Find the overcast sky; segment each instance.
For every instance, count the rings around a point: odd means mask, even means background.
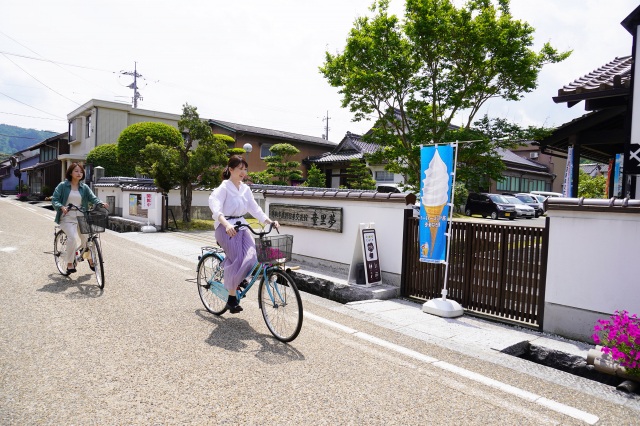
[[[339,142],[347,131],[362,133],[370,128],[371,122],[353,123],[350,111],[342,108],[338,91],[330,86],[318,71],[323,62],[325,51],[342,51],[356,16],[370,15],[368,8],[374,0],[277,0],[199,1],[103,0],[5,1],[0,14],[0,123],[59,132],[67,131],[66,115],[91,99],[130,103],[134,92],[128,88],[133,78],[121,72],[132,72],[137,61],[137,71],[144,77],[137,83],[143,99],[138,108],[180,114],[185,102],[197,107],[201,117],[321,137],[325,132],[324,116],[329,115],[329,140]],[[632,37],[619,23],[639,5],[634,0],[511,0],[512,15],[531,24],[535,29],[535,50],[547,41],[560,50],[574,50],[573,54],[562,63],[546,66],[540,74],[538,88],[519,102],[489,101],[481,114],[504,118],[519,125],[558,126],[585,113],[582,102],[570,109],[564,104],[556,105],[551,99],[561,87],[618,57],[631,54]],[[391,0],[391,11],[402,16],[405,1]],[[464,117],[460,116],[453,124],[461,124]]]

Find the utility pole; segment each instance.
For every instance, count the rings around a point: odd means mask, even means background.
[[[330,118],[327,110],[327,114],[323,119],[323,121],[326,121],[325,127],[325,131],[324,138],[327,140],[329,140],[329,120]]]
[[[138,100],[143,100],[143,98],[138,91],[137,80],[138,77],[142,77],[143,76],[137,73],[137,62],[134,62],[134,72],[125,71],[121,71],[121,75],[128,75],[133,76],[134,80],[133,83],[126,87],[134,90],[134,95],[132,99],[134,108],[138,108],[137,107]]]

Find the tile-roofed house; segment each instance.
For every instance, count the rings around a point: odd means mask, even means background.
[[[542,153],[566,159],[569,151],[569,146],[573,148],[573,165],[579,165],[581,159],[607,164],[615,159],[616,155],[624,152],[626,135],[625,124],[629,118],[627,108],[631,94],[630,90],[632,77],[631,68],[634,60],[630,55],[616,58],[608,63],[558,90],[558,96],[552,98],[555,103],[566,103],[569,108],[584,100],[584,108],[588,113],[556,128],[553,133],[539,143]],[[571,172],[573,183],[579,180],[579,167],[575,166]],[[572,196],[576,198],[578,185],[574,183]],[[611,187],[609,193],[613,193]]]
[[[293,145],[301,152],[293,157],[294,161],[302,162],[306,158],[310,156],[316,156],[321,154],[336,147],[336,144],[325,139],[318,137],[283,131],[264,128],[212,119],[207,121],[215,134],[224,134],[233,137],[236,143],[229,148],[243,148],[246,144],[250,144],[252,148],[251,152],[245,154],[251,172],[258,172],[267,169],[267,164],[263,159],[273,154],[268,150],[271,146],[281,143],[287,143]],[[306,170],[303,170],[303,175],[306,176]]]
[[[363,141],[361,135],[347,132],[343,139],[332,151],[326,152],[320,155],[307,157],[304,161],[309,167],[313,164],[326,173],[329,187],[336,188],[347,185],[347,170],[352,160],[362,160],[365,154],[371,154],[375,152],[379,149],[378,145]],[[378,184],[396,184],[404,182],[402,177],[384,170],[384,165],[366,164],[372,172],[374,178]]]
[[[568,107],[571,107],[585,99],[585,109],[589,111],[601,108],[603,105],[611,106],[611,100],[616,98],[616,104],[621,104],[621,102],[625,102],[630,90],[631,78],[632,56],[625,56],[623,57],[617,57],[612,61],[584,76],[566,85],[562,88],[558,90],[558,96],[553,97],[554,102],[559,103],[566,102]]]

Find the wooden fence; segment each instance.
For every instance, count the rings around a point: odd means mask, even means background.
[[[454,221],[450,223],[451,243],[447,287],[448,293],[447,297],[460,303],[467,313],[485,315],[510,323],[514,322],[534,328],[542,329],[547,258],[548,220],[545,228],[523,226],[503,225],[496,221],[481,223],[462,222]],[[404,247],[401,286],[401,294],[405,297],[421,300],[426,300],[440,297],[444,281],[445,265],[419,262],[419,219],[406,214],[404,229]]]

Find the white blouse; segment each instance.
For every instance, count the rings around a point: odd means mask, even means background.
[[[212,212],[212,216],[215,222],[214,227],[216,230],[220,223],[218,219],[221,214],[226,217],[237,216],[240,218],[228,219],[229,222],[233,224],[238,221],[245,223],[247,222],[242,217],[248,212],[261,223],[264,223],[268,218],[254,199],[252,192],[248,185],[241,183],[238,189],[231,180],[227,179],[222,182],[211,194],[208,200],[209,206]]]

